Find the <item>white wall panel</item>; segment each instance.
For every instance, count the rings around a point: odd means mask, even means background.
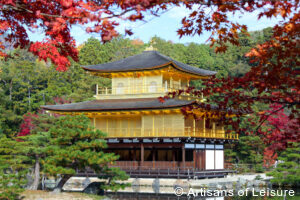
[[[206,155],[206,159],[205,166],[206,170],[210,170],[214,169],[214,162],[215,158],[214,154],[214,150],[206,150],[205,153],[206,153],[205,157]]]
[[[215,163],[216,169],[224,169],[224,151],[222,150],[216,150],[215,153]]]

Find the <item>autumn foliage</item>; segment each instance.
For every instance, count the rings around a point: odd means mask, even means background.
[[[78,61],[78,53],[75,47],[75,42],[70,33],[71,26],[80,25],[84,27],[87,33],[95,33],[99,34],[104,42],[110,40],[118,35],[116,28],[119,24],[118,19],[132,21],[144,20],[145,15],[150,13],[156,16],[161,12],[173,6],[184,6],[190,9],[189,16],[182,19],[182,26],[178,31],[179,36],[187,35],[202,34],[205,30],[213,33],[209,39],[211,45],[220,44],[216,48],[217,51],[225,51],[227,42],[238,45],[239,32],[247,33],[247,27],[231,20],[228,15],[239,12],[244,14],[259,11],[258,18],[265,17],[271,18],[272,17],[281,16],[285,22],[280,25],[274,27],[274,40],[260,47],[277,46],[281,46],[281,42],[287,41],[288,45],[292,45],[293,41],[298,31],[297,31],[299,16],[297,12],[299,1],[275,0],[266,1],[246,0],[208,0],[192,1],[171,0],[167,1],[155,0],[102,1],[96,0],[54,0],[50,1],[16,0],[1,0],[0,5],[1,11],[0,34],[4,36],[6,42],[14,43],[14,47],[19,47],[24,48],[30,45],[30,50],[41,59],[47,60],[48,57],[57,65],[57,69],[64,71],[70,64],[69,57]],[[28,31],[41,32],[46,35],[44,41],[36,42],[30,41],[28,35]],[[251,56],[262,55],[262,50],[252,51]],[[128,34],[132,34],[132,30],[123,30]],[[210,12],[206,13],[209,8]]]
[[[271,155],[275,156],[275,153],[286,149],[289,143],[299,141],[299,134],[300,126],[296,119],[290,120],[289,116],[285,113],[283,109],[280,108],[283,106],[276,104],[271,105],[271,109],[261,113],[261,119],[265,119],[262,125],[263,126],[267,127],[267,130],[258,129],[257,133],[264,136],[263,139],[268,146],[266,150],[266,155]],[[273,114],[272,112],[277,111],[275,110],[280,110]]]
[[[34,127],[35,129],[35,124],[33,122],[34,118],[36,118],[39,116],[37,115],[32,113],[28,113],[23,116],[23,122],[20,126],[20,130],[18,134],[16,135],[19,136],[25,136],[31,134],[31,131]]]
[[[103,0],[54,0],[50,1],[20,0],[0,0],[1,15],[0,26],[0,33],[4,39],[1,46],[4,50],[4,42],[14,43],[14,47],[27,48],[41,59],[45,60],[49,59],[57,66],[57,70],[63,71],[67,70],[71,59],[78,61],[78,54],[75,43],[70,33],[71,26],[80,25],[84,27],[87,33],[95,33],[100,35],[103,42],[110,40],[118,35],[116,28],[121,20],[135,21],[144,20],[146,14],[158,15],[163,11],[173,6],[184,6],[190,10],[186,17],[182,19],[182,25],[178,32],[179,37],[187,35],[200,35],[205,31],[209,31],[211,35],[208,40],[217,52],[225,52],[229,43],[239,45],[239,38],[241,34],[247,34],[247,26],[235,22],[230,16],[236,14],[245,15],[256,12],[258,19],[281,17],[281,21],[273,27],[273,34],[270,40],[256,47],[246,54],[251,60],[253,66],[248,73],[241,77],[230,77],[219,79],[214,77],[204,83],[205,89],[201,92],[189,89],[188,92],[209,97],[207,102],[213,102],[218,105],[219,110],[230,108],[234,111],[238,119],[229,122],[234,129],[241,133],[247,131],[239,128],[240,118],[243,114],[253,112],[252,108],[255,103],[260,102],[268,105],[275,104],[281,107],[271,114],[286,110],[289,114],[284,118],[291,123],[300,124],[299,111],[300,97],[299,60],[299,39],[300,33],[299,0],[268,0],[264,1],[258,0],[200,0],[194,1],[170,0],[166,1],[156,0],[117,0],[113,1]],[[289,126],[283,138],[277,138],[277,135],[262,134],[282,144],[278,145],[271,145],[274,150],[282,149],[287,140],[295,140],[294,135],[299,136],[298,127]],[[30,41],[27,31],[38,31],[45,34],[45,40],[36,42]],[[197,106],[189,109],[200,109],[208,106],[202,103]],[[260,119],[260,124],[266,123],[264,115],[259,115]],[[135,30],[124,30],[129,35]],[[1,55],[6,56],[3,50]],[[299,142],[299,137],[295,138]]]

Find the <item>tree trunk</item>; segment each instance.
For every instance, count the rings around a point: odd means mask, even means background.
[[[55,187],[53,190],[54,193],[59,193],[61,192],[64,185],[72,176],[73,175],[62,175],[62,179],[60,181]]]
[[[37,155],[36,158],[34,173],[34,180],[31,187],[32,190],[37,190],[38,188],[39,183],[40,179],[40,167],[39,158]]]

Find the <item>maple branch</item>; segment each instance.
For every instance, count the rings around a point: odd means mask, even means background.
[[[23,11],[30,13],[30,14],[34,14],[34,12],[33,11],[28,9],[21,6],[15,5],[17,6],[9,5],[0,4],[4,9],[0,9],[0,10],[4,11],[6,11],[10,10],[4,7],[12,8],[10,9],[20,12],[25,12]],[[115,17],[119,17],[124,15],[129,12],[134,11],[136,7],[133,7],[133,8],[125,10],[122,12],[118,14],[113,14],[109,16],[101,18],[98,18],[98,22],[99,21],[107,19],[110,19]],[[54,18],[60,18],[77,19],[81,19],[84,17],[75,17],[59,15],[44,13],[41,12],[40,15],[42,16]]]
[[[28,9],[21,6],[15,5],[17,6],[10,5],[0,4],[3,8],[0,10],[4,11],[8,11],[10,10],[6,8],[9,8],[16,11],[21,12],[25,12],[23,11],[30,13],[30,14],[34,14],[34,12],[33,11]],[[73,19],[77,17],[71,17],[59,15],[48,14],[46,13],[40,13],[40,15],[48,17],[59,18],[68,17],[66,18],[71,18]]]
[[[266,116],[264,118],[256,128],[254,133],[256,134],[258,131],[258,130],[268,118],[272,115],[285,108],[286,107],[288,106],[286,105],[283,106],[278,109],[274,110],[267,115],[263,115]]]
[[[108,19],[116,17],[119,17],[125,15],[127,13],[135,10],[135,6],[134,8],[128,9],[118,14],[113,14],[110,16],[102,18],[99,18],[103,20],[104,19]]]

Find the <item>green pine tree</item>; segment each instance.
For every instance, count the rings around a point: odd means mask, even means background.
[[[106,141],[104,139],[105,134],[98,130],[94,130],[89,119],[83,115],[77,116],[67,116],[58,118],[57,122],[49,129],[50,137],[50,141],[47,150],[47,156],[43,164],[44,172],[49,175],[55,176],[59,175],[61,176],[61,180],[55,188],[55,191],[61,191],[63,186],[68,180],[71,177],[80,171],[91,170],[100,175],[107,178],[109,185],[105,188],[117,189],[120,187],[125,187],[125,184],[118,184],[116,180],[125,180],[128,178],[125,173],[117,168],[108,169],[108,165],[118,159],[118,156],[112,153],[104,153],[103,149],[107,147]]]
[[[0,136],[0,200],[16,200],[21,199],[21,193],[26,185],[26,177],[28,166],[27,164],[29,160],[26,156],[18,154],[22,148],[22,143],[15,140],[16,139],[8,138],[2,133]]]
[[[280,185],[280,186],[285,185],[300,186],[300,143],[291,143],[289,148],[282,152],[278,158],[279,162],[280,162],[276,168],[271,172],[267,174],[274,177],[273,178],[271,181],[272,183]]]

